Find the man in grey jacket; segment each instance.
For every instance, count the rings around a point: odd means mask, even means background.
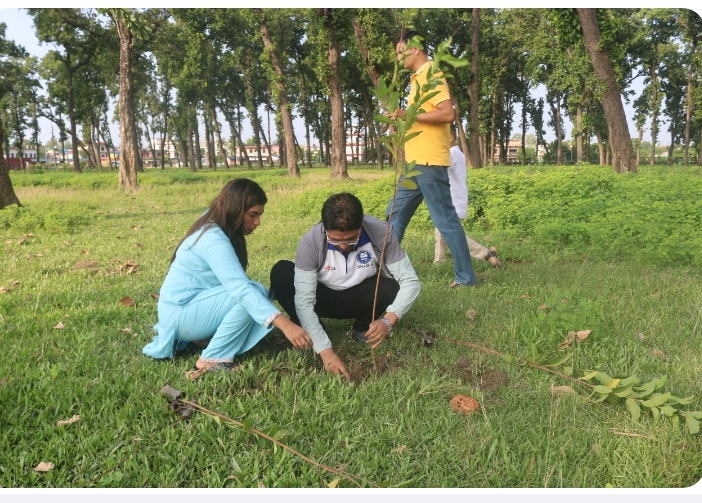
[[[278,261],[271,270],[271,293],[295,323],[300,324],[312,338],[314,351],[320,355],[328,372],[350,378],[344,363],[333,350],[331,341],[320,322],[320,317],[336,319],[353,319],[353,334],[356,339],[370,344],[372,348],[378,347],[392,331],[393,327],[414,303],[421,289],[421,284],[406,254],[386,222],[364,214],[361,201],[349,192],[331,195],[323,204],[320,222],[303,235],[298,246],[295,261]],[[373,313],[376,284],[380,273],[378,293]]]

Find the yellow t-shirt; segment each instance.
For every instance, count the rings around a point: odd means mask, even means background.
[[[422,165],[450,166],[450,127],[449,123],[441,124],[427,124],[415,122],[409,132],[411,133],[419,131],[422,133],[408,141],[405,145],[405,157],[407,161]],[[429,61],[423,65],[410,77],[410,94],[408,100],[409,105],[414,104],[416,89],[427,83],[427,74],[432,62]],[[427,112],[434,110],[439,103],[450,99],[450,93],[445,79],[441,77],[442,84],[433,89],[439,93],[421,106]]]

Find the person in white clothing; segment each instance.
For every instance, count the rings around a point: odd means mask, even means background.
[[[465,155],[456,144],[456,135],[455,130],[452,126],[450,136],[450,165],[448,169],[452,202],[460,219],[465,219],[467,215],[468,195]],[[495,248],[483,246],[466,235],[468,245],[471,257],[487,261],[496,268],[501,265]],[[435,227],[435,245],[434,264],[446,262],[446,255],[447,245],[438,229]]]

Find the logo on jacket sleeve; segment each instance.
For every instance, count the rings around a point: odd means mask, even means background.
[[[360,250],[356,256],[356,260],[359,264],[364,265],[368,264],[373,259],[372,254],[370,251],[366,250]]]

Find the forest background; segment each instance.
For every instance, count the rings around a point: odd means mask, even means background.
[[[373,88],[393,73],[393,42],[400,27],[410,24],[426,35],[425,43],[430,50],[451,37],[450,52],[477,64],[454,70],[450,85],[464,138],[462,145],[473,167],[507,162],[509,139],[521,140],[515,160],[522,164],[540,161],[559,164],[581,162],[611,164],[610,134],[602,105],[602,89],[594,75],[574,9],[292,9],[27,9],[40,43],[51,48],[41,59],[27,55],[9,58],[23,76],[3,98],[4,148],[40,142],[40,120],[55,125],[48,147],[71,146],[73,169],[100,165],[99,143],[108,146],[108,166],[120,165],[122,186],[134,185],[145,151],[155,165],[190,167],[262,164],[273,157],[269,146],[280,145],[277,162],[295,176],[299,165],[311,166],[313,159],[331,167],[332,177],[347,176],[347,138],[362,138],[367,149],[350,157],[350,163],[383,163],[387,155],[378,139],[382,126],[374,117],[378,110]],[[700,24],[700,17],[690,9],[597,9],[598,20],[624,102],[631,102],[637,164],[701,162]],[[109,153],[118,142],[110,126],[113,116],[125,128],[118,161],[109,160]],[[256,145],[256,154],[231,157],[246,143]],[[176,158],[165,157],[163,144],[175,144]],[[476,120],[475,132],[469,125],[469,116]],[[231,132],[229,138],[222,136],[223,125]]]

